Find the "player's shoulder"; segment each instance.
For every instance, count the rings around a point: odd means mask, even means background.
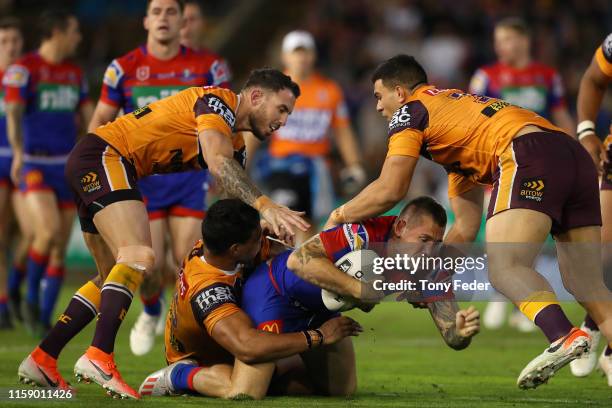
[[[23,55],[14,62],[11,66],[20,66],[24,67],[28,69],[32,69],[42,64],[43,60],[37,52],[33,51]]]
[[[437,96],[440,92],[436,93],[428,92],[436,89],[432,88],[420,93],[414,96],[414,98],[399,108],[393,115],[388,125],[388,137],[407,129],[413,129],[423,131],[429,126],[429,112],[426,106],[426,96]]]
[[[146,54],[144,46],[141,45],[114,59],[113,61],[121,65],[125,69],[129,69],[134,67],[141,61],[146,58]]]
[[[126,75],[134,71],[145,56],[142,46],[134,49],[123,55],[112,60],[105,71],[103,79],[103,84],[112,88],[117,88],[119,84]]]

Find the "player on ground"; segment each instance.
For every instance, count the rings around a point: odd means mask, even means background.
[[[19,20],[11,18],[5,18],[0,21],[0,330],[13,327],[8,308],[8,299],[9,291],[7,287],[8,279],[8,272],[7,253],[10,243],[10,235],[11,219],[9,215],[11,211],[11,195],[19,196],[17,192],[13,193],[13,189],[10,174],[12,154],[6,133],[6,126],[4,102],[4,87],[2,83],[2,78],[6,69],[20,57],[23,44],[23,39]],[[14,268],[10,274],[17,273],[18,278],[21,274]]]
[[[489,279],[495,288],[507,297],[543,331],[552,346],[528,364],[518,378],[519,388],[532,388],[544,383],[560,368],[590,348],[590,336],[571,324],[562,310],[549,283],[532,268],[533,262],[550,232],[555,237],[564,285],[586,309],[608,339],[612,340],[612,309],[609,290],[603,285],[600,240],[601,220],[596,170],[587,153],[577,141],[535,113],[493,98],[468,94],[456,89],[439,89],[427,84],[427,74],[412,56],[398,55],[381,64],[372,76],[378,111],[389,120],[389,151],[379,177],[353,199],[332,212],[328,225],[358,221],[389,210],[406,195],[419,154],[445,166],[449,174],[449,196],[452,208],[459,218],[469,218],[471,222],[454,224],[449,234],[462,236],[461,226],[478,223],[482,208],[482,194],[474,194],[476,183],[494,185],[486,226]]]
[[[310,33],[303,31],[292,31],[284,37],[282,45],[282,59],[285,70],[300,86],[302,94],[297,102],[296,107],[286,126],[273,134],[267,153],[258,160],[258,170],[261,174],[272,199],[294,209],[305,212],[315,228],[328,216],[334,205],[333,185],[328,162],[331,151],[332,140],[337,144],[345,168],[340,172],[343,184],[352,183],[353,193],[359,191],[366,181],[366,174],[360,163],[360,157],[355,136],[351,128],[347,110],[342,92],[338,84],[315,71],[316,52],[314,39]],[[313,235],[316,231],[312,230],[302,235],[300,242]]]
[[[242,279],[242,267],[251,265],[262,248],[262,232],[257,211],[240,201],[235,199],[219,201],[212,205],[202,225],[202,241],[198,242],[184,262],[176,281],[176,289],[166,323],[166,361],[170,365],[146,377],[139,390],[142,395],[171,395],[186,392],[196,392],[203,395],[225,398],[246,394],[259,400],[265,396],[274,367],[274,360],[334,344],[349,335],[356,335],[362,330],[357,323],[348,318],[326,319],[304,334],[301,329],[291,333],[279,335],[257,330],[239,304],[239,289]]]
[[[471,80],[469,92],[473,94],[484,95],[500,99],[533,111],[550,120],[570,134],[574,131],[574,122],[567,108],[561,76],[554,68],[532,60],[530,48],[531,44],[530,30],[525,22],[520,18],[511,17],[499,21],[494,27],[494,48],[499,62],[478,69]],[[498,295],[494,301],[489,302],[483,316],[483,326],[495,330],[505,324],[507,305],[504,298]],[[508,324],[524,332],[536,330],[536,326],[515,307]],[[468,241],[474,241],[475,236]]]
[[[600,189],[600,198],[603,223],[601,233],[602,242],[604,246],[604,253],[609,259],[609,245],[612,241],[612,135],[608,135],[604,145],[595,132],[595,123],[603,98],[608,86],[612,81],[612,32],[606,38],[596,51],[588,68],[582,78],[578,96],[577,109],[579,124],[577,128],[577,135],[582,144],[591,155],[596,166],[602,174]],[[597,348],[601,336],[597,325],[588,314],[581,328],[592,337],[592,349],[580,358],[571,362],[571,372],[577,376],[585,376],[592,372],[597,363]],[[608,343],[599,359],[599,366],[607,376],[608,385],[612,387],[612,349]],[[610,265],[608,260],[605,265]],[[612,134],[612,126],[609,132]]]
[[[287,76],[276,70],[262,69],[253,71],[239,94],[218,87],[194,87],[145,106],[119,118],[81,139],[69,156],[66,175],[75,193],[84,238],[97,264],[101,280],[89,282],[76,293],[61,319],[47,337],[19,367],[19,376],[39,384],[47,384],[37,371],[43,370],[54,384],[66,385],[57,370],[56,360],[62,348],[99,313],[93,343],[75,365],[75,374],[100,384],[112,395],[139,399],[138,394],[125,383],[115,365],[113,355],[115,336],[145,273],[151,273],[155,261],[146,209],[136,185],[138,178],[156,173],[178,172],[195,168],[207,168],[227,193],[255,207],[281,239],[294,234],[294,228],[306,229],[310,226],[300,218],[301,214],[278,205],[261,193],[244,172],[244,141],[238,132],[249,131],[264,140],[285,123],[299,94],[299,87]]]
[[[64,259],[75,213],[72,193],[64,177],[65,163],[79,132],[78,123],[83,124],[89,121],[93,108],[88,96],[86,80],[80,68],[68,60],[74,54],[81,39],[78,21],[75,16],[68,12],[55,10],[43,13],[39,23],[42,33],[42,41],[37,51],[27,54],[7,69],[3,81],[6,91],[5,95],[8,137],[13,151],[11,174],[12,180],[24,192],[29,221],[32,225],[33,239],[27,260],[26,269],[28,287],[24,310],[27,326],[35,333],[50,328],[50,320],[64,275]],[[45,278],[41,300],[39,296],[40,284],[44,274]]]
[[[242,293],[241,306],[259,330],[281,333],[309,331],[338,314],[326,308],[322,300],[321,288],[299,278],[293,271],[309,276],[313,270],[322,271],[320,275],[327,279],[317,282],[322,286],[347,296],[360,297],[366,292],[366,285],[344,274],[326,273],[336,269],[335,262],[351,251],[370,248],[379,244],[388,249],[384,256],[393,256],[392,252],[409,250],[420,253],[430,252],[442,238],[446,223],[446,213],[438,203],[427,197],[421,197],[407,204],[398,217],[380,217],[371,219],[359,224],[346,224],[320,233],[294,251],[285,251],[258,266],[247,278]],[[352,395],[356,389],[355,357],[352,342],[346,337],[335,344],[300,354],[308,372],[308,384],[314,394],[345,396]],[[450,293],[427,293],[418,299],[427,304],[433,319],[447,344],[454,349],[463,349],[469,345],[472,337],[479,332],[479,315],[475,309],[459,310]],[[248,367],[242,361],[232,370],[209,372],[196,379],[202,384],[214,377],[216,386],[227,390],[235,382],[234,375],[240,372],[240,381],[251,385],[252,394],[264,396],[268,388],[274,369],[274,364]],[[172,392],[187,389],[174,386],[175,378],[180,378],[176,368],[170,366],[147,377],[140,388],[149,386],[153,395],[163,395],[170,388]],[[201,384],[198,390],[201,394],[210,395]],[[198,345],[202,338],[191,337]],[[179,314],[176,320],[180,323],[182,318]],[[172,322],[172,314],[167,321]]]
[[[144,23],[147,34],[147,43],[114,60],[107,69],[103,82],[101,96],[89,127],[92,132],[98,127],[116,118],[120,110],[125,114],[191,86],[210,85],[226,87],[229,79],[229,73],[224,62],[215,55],[206,51],[197,52],[180,45],[180,31],[183,24],[183,3],[178,0],[149,0]],[[144,304],[144,310],[139,316],[130,334],[130,348],[135,355],[147,354],[154,345],[156,327],[161,319],[162,272],[166,265],[166,237],[168,233],[174,258],[171,263],[177,265],[199,237],[200,224],[205,212],[207,171],[193,170],[180,173],[150,176],[139,180],[138,186],[145,200],[149,216],[152,242],[155,253],[156,263],[152,274],[146,277],[141,288],[141,298]]]

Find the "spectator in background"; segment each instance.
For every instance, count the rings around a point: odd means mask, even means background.
[[[341,89],[336,83],[315,71],[316,52],[314,39],[308,31],[293,31],[285,36],[282,45],[282,59],[285,71],[300,86],[301,96],[297,99],[295,107],[287,122],[286,126],[273,134],[268,150],[269,157],[259,161],[257,167],[270,193],[272,199],[295,210],[304,211],[315,229],[320,221],[324,221],[334,207],[334,194],[328,159],[331,148],[331,131],[345,166],[340,175],[343,187],[351,192],[356,192],[366,183],[366,175],[361,163],[361,158],[354,133],[353,133]],[[309,237],[317,231],[308,231],[299,240]]]
[[[572,135],[575,125],[566,105],[564,88],[559,73],[552,67],[533,61],[530,50],[531,37],[526,23],[521,19],[512,17],[502,20],[496,24],[494,31],[494,46],[499,62],[478,69],[471,80],[470,93],[478,94],[498,98],[531,110],[548,119]],[[503,325],[506,317],[507,303],[501,295],[497,295],[487,306],[484,314],[483,323],[486,328],[497,329]],[[536,326],[515,307],[509,319],[509,325],[523,332],[535,331]]]

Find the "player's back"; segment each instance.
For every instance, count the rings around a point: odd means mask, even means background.
[[[422,86],[415,91],[406,104],[395,113],[389,124],[389,155],[400,154],[417,157],[419,154],[443,165],[448,171],[468,176],[474,181],[487,184],[491,182],[493,174],[497,166],[497,159],[518,132],[527,125],[532,125],[557,132],[563,132],[548,121],[535,113],[494,98],[469,94],[457,89],[437,89],[432,86]]]
[[[194,358],[203,364],[210,365],[218,363],[227,363],[233,361],[231,354],[221,347],[211,336],[214,325],[220,320],[240,310],[237,304],[237,292],[241,277],[239,272],[232,273],[221,270],[207,263],[203,257],[203,243],[199,241],[185,260],[176,281],[176,287],[166,322],[165,338],[166,344],[166,359],[171,363],[186,358]]]
[[[138,109],[96,129],[94,133],[106,141],[122,155],[133,162],[140,177],[145,175],[162,173],[177,172],[197,168],[198,144],[197,139],[198,127],[204,122],[216,124],[221,127],[233,127],[235,123],[235,111],[238,101],[237,95],[226,89],[214,87],[192,87]],[[233,138],[234,145],[237,149],[244,142],[239,138]]]

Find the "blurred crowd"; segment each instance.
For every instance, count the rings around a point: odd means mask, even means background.
[[[375,175],[385,155],[386,141],[384,136],[385,122],[375,110],[371,91],[370,74],[379,62],[398,53],[413,54],[425,67],[432,83],[440,87],[453,87],[467,89],[471,77],[478,67],[495,62],[492,35],[495,23],[506,16],[521,16],[531,28],[533,59],[557,68],[562,76],[569,110],[573,113],[580,79],[596,48],[612,29],[612,2],[605,0],[461,0],[298,0],[283,10],[280,1],[274,22],[277,27],[276,36],[263,46],[253,47],[246,42],[231,44],[249,55],[250,67],[234,66],[234,88],[239,87],[243,76],[250,69],[263,64],[280,67],[280,41],[288,31],[298,28],[311,32],[316,40],[318,69],[339,83],[344,93],[351,119],[364,155],[364,162],[370,175]],[[143,0],[60,0],[53,3],[74,10],[81,21],[84,38],[78,58],[88,76],[93,96],[97,96],[102,75],[109,61],[144,42],[145,33],[142,28]],[[207,36],[225,23],[225,17],[239,9],[254,5],[247,0],[232,0],[221,2],[202,1],[208,26]],[[437,168],[431,169],[422,170],[415,193],[428,193],[444,198],[443,176]],[[0,0],[0,14],[14,14],[26,18],[38,14],[40,2],[31,0]],[[26,32],[26,46],[35,47],[36,31]],[[612,101],[605,100],[603,116],[607,119],[612,111]],[[256,10],[272,0],[262,0],[250,9]],[[289,8],[302,9],[304,13],[293,13]],[[238,65],[230,56],[226,56],[230,64]]]

